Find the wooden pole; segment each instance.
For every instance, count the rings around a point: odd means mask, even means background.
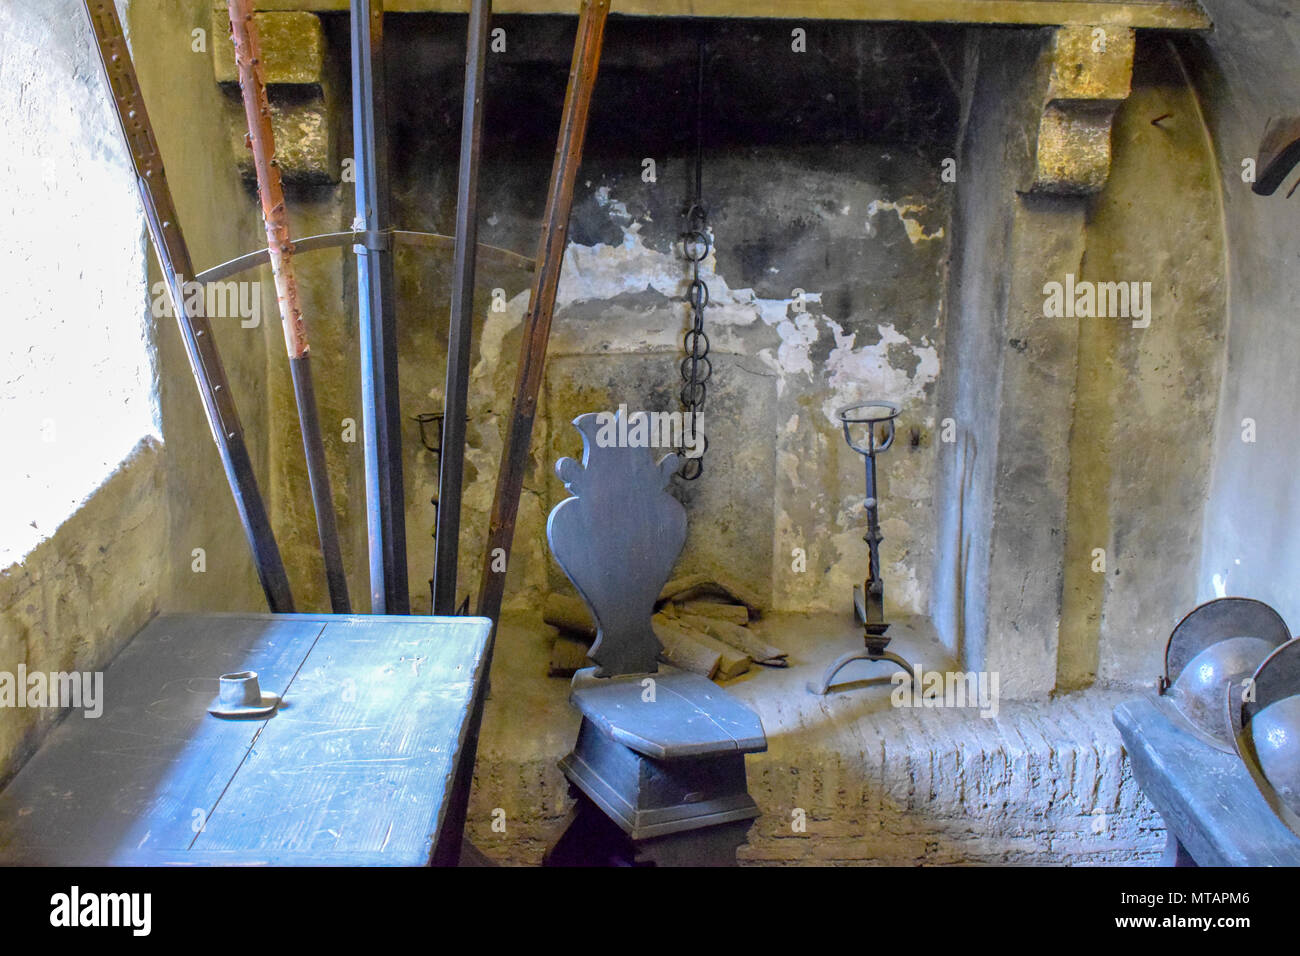
[[[258,486],[229,383],[207,317],[187,310],[185,289],[195,274],[180,225],[160,154],[122,28],[113,0],[83,0],[121,131],[129,149],[152,243],[159,260],[190,365],[270,610],[276,613],[293,612],[294,604],[283,563]]]
[[[489,537],[480,584],[478,614],[497,621],[504,593],[506,571],[526,467],[567,235],[575,181],[578,172],[610,0],[583,0],[554,164],[550,179],[537,257],[538,268],[525,321],[510,421],[496,486],[489,527]]]
[[[455,614],[466,428],[466,418],[471,350],[475,265],[477,246],[477,205],[478,171],[483,119],[482,103],[487,40],[491,15],[491,0],[473,0],[468,26],[455,239],[443,425],[441,441],[435,562],[432,580],[432,610],[435,615]]]
[[[350,604],[318,411],[315,403],[306,322],[302,314],[280,169],[275,159],[275,144],[261,58],[260,45],[253,14],[253,0],[227,0],[237,66],[272,267],[292,378],[310,485],[333,613],[349,613]]]

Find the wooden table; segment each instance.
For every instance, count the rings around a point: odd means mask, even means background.
[[[471,766],[456,780],[466,746],[475,691],[483,680],[491,624],[487,619],[384,616],[209,614],[160,616],[144,628],[105,671],[103,716],[90,720],[74,710],[58,727],[0,795],[0,864],[125,865],[266,864],[294,865],[416,865],[446,861],[447,848],[459,845],[461,821],[447,821],[453,786],[467,786]],[[273,717],[228,721],[207,714],[222,673],[257,670],[263,691],[282,695],[283,702]]]

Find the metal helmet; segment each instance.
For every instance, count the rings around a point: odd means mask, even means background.
[[[1300,640],[1293,640],[1270,654],[1253,675],[1253,691],[1244,701],[1230,690],[1228,694],[1228,706],[1241,714],[1241,730],[1235,739],[1237,750],[1264,798],[1279,817],[1293,832],[1300,836]]]
[[[1201,605],[1184,617],[1172,632],[1167,645],[1165,673],[1161,681],[1159,702],[1172,719],[1208,744],[1223,752],[1234,753],[1234,742],[1240,727],[1240,707],[1226,707],[1226,689],[1248,679],[1270,653],[1290,640],[1290,632],[1280,615],[1268,605],[1253,599],[1219,598]]]

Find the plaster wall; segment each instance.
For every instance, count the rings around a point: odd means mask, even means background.
[[[1197,584],[1192,573],[1202,547],[1201,511],[1205,508],[1214,446],[1211,430],[1223,381],[1227,301],[1223,212],[1216,165],[1199,106],[1176,47],[1161,36],[1140,39],[1132,93],[1114,122],[1112,172],[1107,187],[1088,206],[1087,244],[1079,276],[1086,281],[1150,281],[1151,323],[1142,329],[1123,319],[1080,319],[1075,411],[1071,437],[1070,506],[1066,537],[1065,589],[1057,687],[1083,687],[1095,682],[1146,685],[1163,670],[1163,651],[1172,627],[1197,603]]]
[[[1273,197],[1257,197],[1242,179],[1243,161],[1256,156],[1269,118],[1296,114],[1300,68],[1296,67],[1300,38],[1300,16],[1289,4],[1272,2],[1239,4],[1208,0],[1204,7],[1216,18],[1216,31],[1187,52],[1213,141],[1228,239],[1227,272],[1228,291],[1227,366],[1218,403],[1209,499],[1203,514],[1204,533],[1196,595],[1204,601],[1221,593],[1254,597],[1272,604],[1295,629],[1300,621],[1300,596],[1291,584],[1300,570],[1300,542],[1293,530],[1300,515],[1300,495],[1296,494],[1297,424],[1300,420],[1300,395],[1292,386],[1300,334],[1294,319],[1300,304],[1300,277],[1296,270],[1296,219],[1294,205],[1283,198],[1294,176]],[[1255,440],[1248,442],[1250,423],[1254,424]]]
[[[0,669],[13,681],[20,670],[41,671],[98,671],[157,609],[165,592],[164,546],[169,516],[156,503],[163,494],[164,457],[159,443],[142,230],[134,179],[107,102],[79,2],[23,2],[0,7],[0,114],[6,118],[6,140],[0,151],[0,208],[15,227],[0,257],[6,304],[0,441],[8,455],[0,480]],[[56,707],[17,707],[12,700],[0,709],[0,782],[7,779],[64,713]]]
[[[212,82],[211,44],[230,40],[210,35],[210,6],[203,0],[136,1],[130,5],[129,26],[134,38],[133,57],[195,269],[202,270],[266,243],[257,208],[249,203],[229,158],[228,131],[219,91]],[[171,523],[163,561],[168,610],[266,610],[266,605],[210,429],[207,424],[174,317],[155,315],[153,332],[159,370],[159,396],[166,465],[166,504]],[[245,430],[256,475],[265,498],[272,499],[269,479],[268,346],[282,343],[269,272],[240,275],[239,280],[260,282],[263,322],[247,329],[239,316],[212,317],[213,330]],[[161,291],[157,259],[150,250],[148,258],[150,290]],[[206,29],[204,43],[197,50],[193,30]],[[202,572],[196,571],[195,548],[203,550]],[[274,440],[288,444],[297,437],[276,433]]]
[[[262,610],[265,606],[173,319],[156,310],[152,287],[161,278],[146,240],[131,165],[108,100],[84,12],[76,0],[23,0],[0,9],[0,95],[9,141],[0,175],[0,203],[22,227],[4,253],[4,277],[15,308],[9,340],[41,328],[27,367],[8,386],[5,429],[15,429],[6,480],[48,471],[86,484],[52,523],[34,512],[35,548],[7,539],[6,546],[21,546],[21,559],[0,571],[0,671],[101,671],[130,637],[160,609]],[[225,158],[228,128],[222,119],[206,47],[196,51],[192,29],[208,16],[206,2],[118,3],[194,260],[201,268],[249,247],[257,223]],[[213,322],[262,479],[266,474],[265,328],[246,330],[235,320]],[[0,781],[12,774],[64,713],[55,708],[0,708]],[[11,488],[5,499],[11,511],[36,506]],[[50,441],[23,444],[24,431],[44,426]],[[195,548],[203,548],[204,572],[195,572]]]
[[[1024,192],[1043,95],[1046,33],[974,30],[969,34],[961,158],[939,415],[953,420],[956,441],[940,444],[933,613],[940,640],[969,667],[999,672],[1008,697],[1033,697],[1103,682],[1144,686],[1159,669],[1169,629],[1195,602],[1195,587],[1187,571],[1201,548],[1200,518],[1212,452],[1209,428],[1220,387],[1225,316],[1224,239],[1214,165],[1200,109],[1174,47],[1159,35],[1139,38],[1132,88],[1113,121],[1111,177],[1094,197],[1045,197]],[[1149,283],[1150,323],[1137,328],[1131,316],[1050,317],[1046,304],[1049,283],[1066,283],[1069,276],[1081,283]]]

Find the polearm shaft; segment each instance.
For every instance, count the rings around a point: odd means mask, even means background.
[[[505,572],[493,570],[494,552],[499,548],[509,555],[533,425],[572,204],[574,182],[577,175],[610,0],[583,0],[539,245],[535,282],[526,319],[509,430],[498,476],[490,522],[488,547],[480,583],[478,615],[493,618],[494,626],[486,652],[485,670],[490,669],[497,623],[504,591]],[[487,680],[480,682],[471,709],[464,754],[448,802],[445,830],[453,835],[440,850],[434,865],[453,865],[458,861],[471,781],[488,686]]]
[[[506,576],[499,559],[509,557],[536,411],[571,210],[574,185],[579,166],[610,0],[583,0],[554,164],[552,170],[537,257],[538,268],[525,321],[511,417],[497,481],[489,526],[489,537],[480,584],[478,614],[497,620],[503,598]]]
[[[227,0],[236,62],[267,237],[268,247],[291,372],[321,550],[324,563],[332,612],[345,614],[351,610],[319,416],[315,401],[306,323],[301,308],[280,169],[276,161],[269,101],[264,80],[259,37],[254,20],[252,0]]]
[[[113,0],[83,0],[116,113],[134,165],[139,192],[153,246],[157,255],[204,408],[270,610],[280,614],[294,611],[293,600],[282,560],[257,483],[229,383],[206,316],[191,314],[186,307],[185,285],[194,275],[191,259],[180,228],[171,192],[123,31]]]
[[[352,79],[356,218],[365,240],[357,246],[358,288],[369,565],[372,614],[409,614],[397,358],[394,272],[389,237],[389,193],[383,41],[383,0],[351,0]]]
[[[457,574],[472,331],[477,229],[477,196],[479,159],[482,133],[484,67],[491,12],[491,0],[473,0],[468,26],[454,255],[443,425],[441,443],[435,562],[433,576],[432,604],[434,615],[454,615],[456,606]]]

